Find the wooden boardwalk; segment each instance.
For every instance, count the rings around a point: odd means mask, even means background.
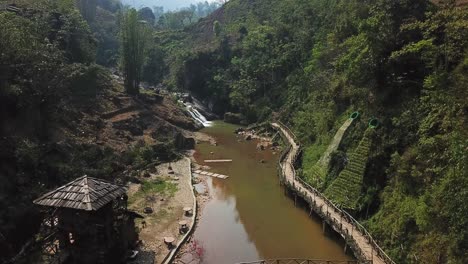
[[[336,231],[345,239],[347,244],[352,248],[357,258],[364,263],[387,264],[395,264],[378,245],[366,229],[356,220],[345,211],[337,207],[322,194],[314,188],[306,183],[298,177],[296,175],[294,164],[300,151],[300,146],[294,134],[290,131],[288,127],[278,122],[271,124],[273,128],[279,131],[286,142],[290,145],[286,152],[282,155],[279,163],[281,180],[291,189],[307,201],[313,210]]]
[[[214,173],[209,172],[200,170],[197,170],[193,172],[193,173],[205,176],[216,177],[214,178],[226,179],[230,177],[225,175]]]

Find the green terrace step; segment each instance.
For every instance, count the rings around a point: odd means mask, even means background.
[[[349,156],[349,162],[340,174],[325,191],[325,195],[344,208],[355,209],[357,205],[357,201],[361,194],[364,174],[368,159],[368,156],[371,144],[367,130],[366,131],[357,148]]]

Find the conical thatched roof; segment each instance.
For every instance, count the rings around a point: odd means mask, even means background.
[[[86,176],[83,176],[65,185],[45,194],[34,201],[34,204],[53,207],[71,208],[73,209],[89,211],[96,211],[118,197],[126,193],[126,189],[122,186],[116,185],[110,182],[99,179]]]

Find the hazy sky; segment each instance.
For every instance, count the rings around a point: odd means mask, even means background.
[[[120,0],[123,2],[122,3],[133,6],[137,8],[146,7],[146,6],[151,8],[154,6],[163,6],[165,10],[172,10],[180,8],[189,6],[191,4],[195,4],[195,3],[207,1],[208,2],[215,2],[215,0]]]

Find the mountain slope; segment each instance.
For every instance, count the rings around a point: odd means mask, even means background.
[[[182,32],[173,32],[160,38],[167,55],[170,73],[165,83],[170,86],[199,94],[219,115],[228,112],[242,113],[246,122],[264,121],[276,117],[288,122],[306,148],[302,166],[303,171],[310,171],[323,153],[345,117],[356,110],[362,113],[361,122],[352,128],[342,142],[341,146],[332,156],[326,184],[330,184],[340,173],[344,167],[346,152],[356,149],[370,119],[377,118],[382,122],[372,137],[373,147],[369,150],[367,167],[362,179],[363,189],[356,208],[364,209],[356,214],[398,263],[463,263],[468,261],[467,233],[461,226],[466,225],[467,183],[466,177],[467,121],[467,81],[468,11],[459,1],[457,6],[449,1],[435,4],[427,0],[397,1],[384,0],[354,1],[325,0],[249,1],[230,0],[223,8]]]
[[[16,8],[4,9],[0,6],[0,107],[0,223],[0,262],[5,262],[22,251],[24,245],[37,245],[34,240],[44,215],[31,202],[41,194],[73,179],[85,175],[121,182],[132,180],[136,173],[152,168],[162,161],[176,159],[181,148],[185,148],[183,134],[197,127],[188,114],[169,96],[144,93],[136,97],[130,97],[123,92],[123,88],[109,70],[94,64],[96,47],[92,32],[72,4],[67,1],[38,0],[34,1],[15,1]]]

